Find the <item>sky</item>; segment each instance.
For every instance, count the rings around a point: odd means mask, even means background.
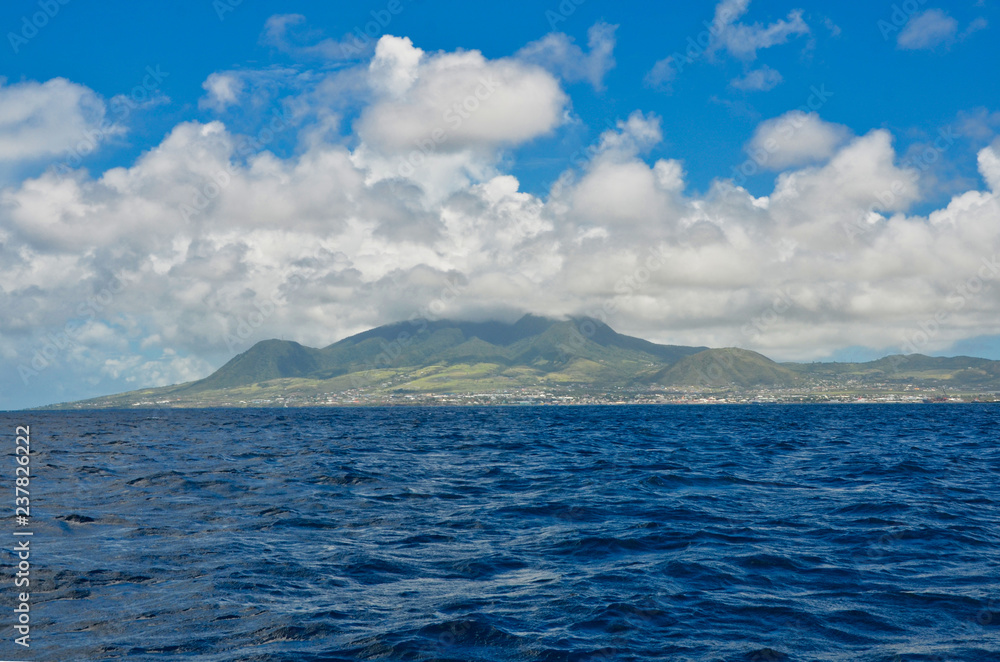
[[[514,320],[524,314],[597,317],[620,332],[664,343],[751,348],[777,360],[869,360],[892,353],[1000,357],[1000,109],[1000,12],[996,0],[823,3],[800,0],[634,3],[575,0],[490,3],[420,0],[338,3],[312,1],[188,0],[155,1],[9,0],[0,11],[0,409],[22,408],[199,379],[262,339],[282,338],[320,347],[375,326],[414,318]]]

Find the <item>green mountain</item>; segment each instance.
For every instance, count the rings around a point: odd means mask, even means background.
[[[733,386],[747,388],[766,386],[770,387],[793,386],[801,383],[804,379],[801,375],[756,352],[735,348],[723,348],[706,350],[682,359],[675,364],[658,371],[653,378],[653,382],[667,386],[699,386],[720,388]]]
[[[304,377],[319,370],[323,364],[323,355],[321,350],[305,347],[296,342],[277,340],[266,340],[256,344],[248,351],[238,355],[209,377],[189,385],[186,390],[190,392],[231,388],[287,377]]]
[[[371,329],[318,350],[294,342],[273,340],[260,342],[234,358],[208,378],[179,387],[173,393],[185,395],[242,387],[284,379],[303,379],[334,382],[331,386],[363,387],[390,379],[399,391],[447,392],[460,387],[453,382],[473,380],[508,387],[544,382],[622,385],[635,377],[705,349],[662,345],[619,334],[600,321],[584,318],[560,321],[529,315],[510,325],[499,322],[464,322],[415,320]]]
[[[205,379],[174,386],[137,391],[52,407],[69,408],[144,406],[250,406],[354,404],[498,403],[527,401],[574,402],[663,401],[664,393],[701,393],[733,402],[757,398],[814,401],[833,396],[847,400],[874,393],[908,400],[943,396],[957,392],[978,394],[1000,391],[1000,362],[966,357],[892,356],[866,363],[777,363],[757,352],[736,348],[713,349],[658,344],[617,333],[606,324],[588,317],[560,321],[527,314],[515,323],[412,320],[371,329],[322,348],[311,348],[292,341],[264,340],[242,352]]]
[[[818,363],[800,364],[788,363],[782,365],[792,371],[815,380],[831,382],[851,382],[868,385],[883,384],[917,384],[945,389],[976,389],[991,390],[1000,388],[1000,361],[963,356],[955,357],[933,357],[917,354],[907,355],[895,355],[864,363]]]

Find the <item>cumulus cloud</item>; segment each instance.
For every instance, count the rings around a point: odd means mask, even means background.
[[[751,61],[755,59],[759,50],[786,43],[792,37],[808,34],[810,30],[803,18],[801,9],[792,10],[785,19],[776,21],[768,25],[758,23],[748,24],[739,21],[748,11],[751,0],[722,0],[716,7],[712,25],[714,36],[708,52],[714,52],[721,49],[742,60]]]
[[[892,145],[892,136],[884,130],[876,130],[850,141],[822,166],[807,167],[781,174],[769,199],[769,212],[785,227],[789,237],[807,237],[830,250],[849,248],[858,229],[856,220],[863,218],[870,222],[878,220],[870,214],[904,212],[920,198],[916,171],[896,164],[896,155]]]
[[[578,238],[588,234],[611,239],[611,243],[630,242],[643,235],[655,236],[660,233],[669,231],[677,215],[678,193],[684,188],[682,164],[672,160],[660,160],[651,167],[639,157],[662,140],[661,119],[656,116],[635,112],[626,120],[617,122],[616,129],[605,131],[600,137],[592,158],[581,175],[559,196],[566,206],[567,222],[577,226]]]
[[[685,55],[677,52],[656,62],[643,79],[647,86],[667,92],[672,92],[672,84],[681,69],[704,55],[711,59],[718,53],[723,52],[748,64],[756,60],[758,51],[787,43],[791,38],[810,33],[810,28],[803,18],[801,9],[792,10],[785,19],[776,21],[768,25],[740,22],[741,18],[748,12],[751,0],[721,0],[716,6],[713,19],[706,30],[697,36],[697,41],[689,40],[690,44]],[[734,88],[749,91],[764,91],[772,89],[782,81],[781,74],[772,68],[765,66],[755,70],[749,70],[743,77],[732,80],[731,84]]]
[[[825,160],[831,157],[842,144],[850,137],[851,133],[847,127],[823,121],[817,113],[806,113],[799,110],[795,110],[773,119],[761,123],[757,128],[748,146],[748,151],[758,164],[771,170],[783,170],[787,168]]]
[[[502,148],[519,144],[549,133],[563,122],[568,98],[553,75],[540,67],[510,58],[489,61],[478,51],[426,54],[408,40],[385,35],[380,40],[368,71],[374,98],[354,125],[363,147],[355,153],[356,162],[369,170],[371,181],[402,177],[416,180],[424,191],[437,198],[490,174]]]
[[[389,97],[397,99],[403,96],[417,80],[418,69],[424,54],[421,49],[414,47],[410,39],[387,36],[380,39],[369,68],[371,85],[378,91]]]
[[[535,42],[528,44],[517,53],[517,57],[524,61],[537,64],[557,74],[569,82],[584,80],[588,82],[596,89],[602,89],[605,74],[615,66],[613,54],[617,26],[601,21],[592,26],[588,31],[588,45],[591,52],[585,53],[567,34],[554,32]]]
[[[0,162],[28,161],[57,155],[74,149],[78,144],[90,141],[89,135],[94,132],[105,134],[121,133],[122,129],[106,119],[106,104],[100,96],[88,88],[61,78],[55,78],[44,83],[26,82],[8,85],[0,79]]]
[[[244,82],[238,77],[230,73],[212,73],[202,85],[208,94],[199,101],[199,107],[212,109],[218,112],[224,111],[228,107],[239,103],[240,96],[244,90]]]
[[[782,82],[783,78],[779,72],[765,65],[763,67],[749,71],[742,77],[732,80],[730,84],[735,88],[745,91],[768,91],[774,88]]]
[[[978,156],[978,163],[980,172],[987,184],[994,193],[1000,193],[1000,140],[996,140],[992,145],[981,150]]]
[[[644,115],[641,111],[635,111],[625,120],[619,120],[616,124],[616,129],[606,131],[601,134],[596,152],[599,160],[610,160],[633,159],[640,154],[647,151],[659,143],[662,139],[661,119],[653,114]]]
[[[953,40],[958,30],[958,21],[940,9],[928,9],[912,17],[897,37],[897,44],[899,48],[907,50],[915,50],[932,49],[942,44]]]
[[[492,149],[499,145],[520,143],[552,131],[562,120],[564,107],[568,99],[556,80],[541,68],[509,59],[487,61],[478,50],[426,56],[408,40],[387,36],[380,40],[370,68],[370,79],[377,96],[358,121],[358,134],[366,144],[396,152],[413,150],[439,128],[444,134],[435,151],[452,152],[467,149]]]
[[[779,172],[773,190],[758,197],[724,177],[700,193],[687,189],[683,162],[651,155],[673,127],[652,113],[635,111],[614,124],[542,194],[525,191],[497,153],[558,128],[569,101],[552,72],[515,58],[488,59],[478,52],[430,53],[402,38],[384,37],[368,65],[358,70],[369,92],[357,122],[358,141],[310,139],[286,157],[259,145],[247,151],[225,121],[182,123],[130,165],[99,173],[50,171],[5,188],[0,196],[0,355],[10,369],[5,384],[20,383],[23,368],[61,375],[50,383],[83,383],[105,392],[199,377],[257,340],[281,336],[318,347],[375,325],[421,316],[480,318],[532,313],[595,315],[623,331],[662,342],[752,347],[781,359],[820,359],[838,348],[860,345],[897,351],[934,351],[963,338],[995,333],[1000,297],[991,290],[956,299],[957,289],[1000,249],[1000,145],[978,152],[983,186],[962,191],[939,209],[916,213],[925,195],[916,171],[900,163],[890,132],[878,129],[857,136],[815,114],[787,114],[759,125],[747,148],[767,151],[767,165]],[[950,316],[934,337],[910,348],[919,324],[943,310]],[[791,303],[764,331],[752,325],[780,295]],[[448,138],[421,152],[415,145],[440,127]],[[424,162],[399,169],[416,149]],[[91,392],[46,395],[67,400]],[[307,134],[312,127],[292,125],[287,130]],[[31,362],[45,350],[47,366]],[[449,126],[448,110],[463,120]],[[28,375],[29,385],[47,379]]]

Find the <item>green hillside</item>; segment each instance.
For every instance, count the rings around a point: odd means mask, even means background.
[[[623,384],[632,381],[637,375],[652,372],[669,362],[705,349],[659,345],[616,333],[605,324],[589,319],[559,321],[528,315],[513,324],[416,320],[372,329],[320,349],[307,348],[295,342],[272,340],[260,342],[227,363],[211,376],[183,387],[176,392],[189,395],[283,379],[340,380],[359,386],[389,379],[402,390],[435,391],[467,388],[470,381],[507,387],[542,383]],[[430,367],[434,375],[425,374]]]
[[[870,362],[860,363],[834,363],[782,364],[788,369],[798,374],[816,379],[842,382],[848,380],[864,384],[889,383],[909,383],[918,382],[930,387],[935,386],[943,388],[992,388],[1000,385],[1000,362],[986,359],[962,356],[956,357],[933,357],[917,354],[907,355],[894,355]]]
[[[247,351],[235,357],[210,376],[204,379],[186,386],[185,391],[192,392],[230,388],[287,377],[305,377],[321,369],[323,356],[321,350],[305,347],[296,342],[276,340],[265,340],[256,344]]]
[[[655,374],[652,381],[665,386],[698,386],[719,388],[735,386],[743,388],[765,386],[792,386],[802,382],[802,376],[756,352],[736,348],[708,349],[707,350],[684,358],[673,365],[663,369]]]
[[[614,402],[656,393],[704,393],[714,398],[757,394],[795,402],[823,401],[824,394],[850,400],[866,393],[885,394],[919,400],[957,392],[984,393],[1000,390],[1000,362],[964,357],[892,356],[866,363],[777,363],[754,351],[736,348],[715,349],[662,345],[617,333],[605,324],[587,317],[559,321],[527,314],[515,323],[414,320],[375,328],[317,349],[289,341],[267,340],[257,343],[202,380],[174,386],[137,391],[58,406],[75,408],[145,406],[272,406],[287,404],[433,403],[440,397],[477,398],[476,402],[515,402],[542,394],[551,401]]]

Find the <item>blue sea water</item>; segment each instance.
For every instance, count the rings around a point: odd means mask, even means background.
[[[341,660],[723,661],[848,660],[879,662],[1000,660],[1000,513],[998,499],[1000,407],[985,405],[865,406],[776,406],[423,408],[27,412],[0,414],[11,452],[7,472],[13,512],[14,425],[32,425],[31,649],[14,646],[14,520],[8,517],[0,601],[0,660],[82,660],[330,661]]]

